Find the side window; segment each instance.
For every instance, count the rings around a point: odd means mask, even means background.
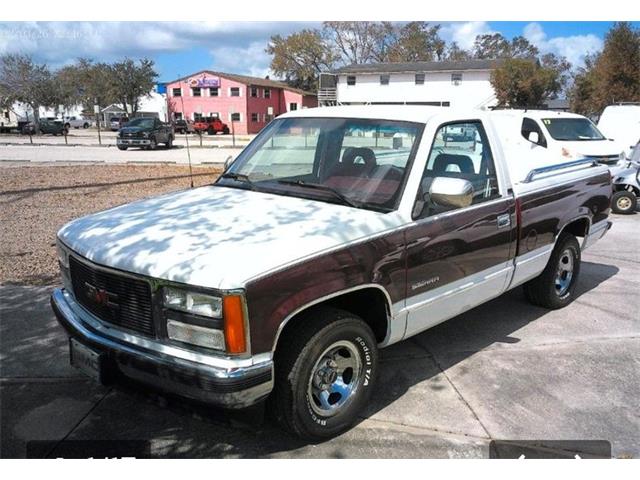
[[[473,188],[473,197],[472,204],[478,204],[499,197],[499,187],[491,148],[485,131],[480,121],[467,121],[442,125],[436,133],[421,183],[421,190],[419,195],[423,195],[425,207],[419,217],[424,217],[457,208],[438,205],[429,198],[429,187],[436,177],[460,178],[469,181]]]
[[[534,119],[524,117],[521,129],[521,134],[526,140],[530,141],[529,133],[534,132],[538,134],[538,140],[537,144],[546,148],[547,144],[546,139],[538,123]]]

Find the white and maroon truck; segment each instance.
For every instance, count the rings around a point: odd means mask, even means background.
[[[72,363],[101,382],[123,375],[150,386],[234,409],[264,401],[282,425],[302,437],[319,438],[335,435],[352,425],[377,387],[378,350],[410,337],[521,285],[531,303],[553,309],[567,306],[575,298],[582,251],[607,233],[612,185],[608,170],[591,159],[531,161],[516,148],[505,149],[491,112],[400,106],[356,106],[307,109],[282,115],[263,130],[212,185],[151,198],[81,218],[64,226],[58,233],[59,259],[64,287],[52,292],[52,307],[69,334]]]

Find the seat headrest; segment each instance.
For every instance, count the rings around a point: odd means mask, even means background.
[[[441,153],[435,159],[433,167],[433,171],[437,173],[442,173],[447,172],[447,168],[451,165],[456,165],[459,169],[461,173],[468,174],[474,174],[475,172],[473,162],[470,157],[463,155]]]

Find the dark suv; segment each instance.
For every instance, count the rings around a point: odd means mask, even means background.
[[[154,150],[160,144],[165,144],[167,148],[171,148],[173,144],[174,134],[173,128],[168,124],[162,122],[156,118],[137,118],[128,122],[127,125],[121,128],[118,133],[117,144],[118,149],[125,150],[129,147],[137,147]]]

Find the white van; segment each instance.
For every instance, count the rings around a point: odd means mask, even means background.
[[[623,104],[606,106],[598,122],[598,128],[602,132],[609,138],[614,139],[624,147],[626,158],[630,158],[631,152],[634,147],[640,140],[640,103],[636,104]]]

